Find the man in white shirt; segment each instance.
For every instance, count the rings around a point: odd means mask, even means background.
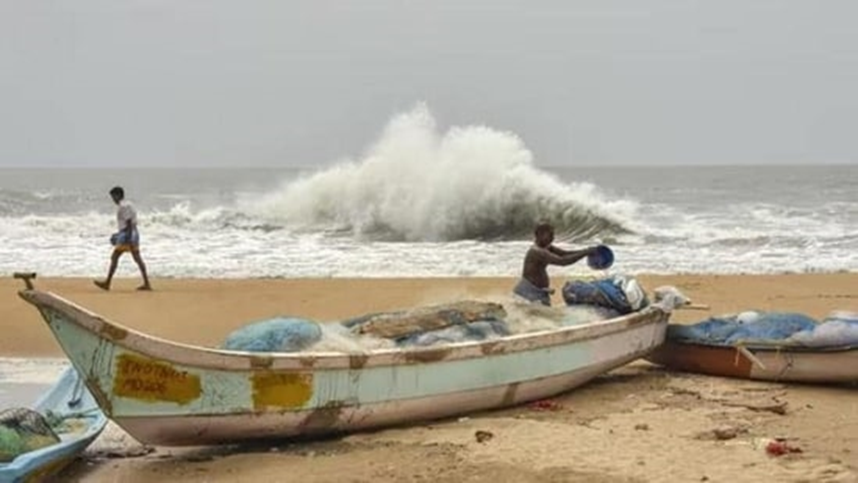
[[[94,284],[104,290],[109,290],[119,259],[123,253],[130,252],[140,271],[144,282],[137,290],[152,290],[148,277],[145,264],[140,254],[139,247],[139,234],[137,228],[137,216],[136,211],[131,203],[124,199],[124,189],[118,186],[110,190],[110,196],[117,205],[117,222],[119,231],[111,236],[111,243],[114,247],[111,257],[107,278],[103,281],[95,280]]]

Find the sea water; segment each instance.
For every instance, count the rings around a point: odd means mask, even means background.
[[[103,276],[110,251],[109,236],[115,229],[115,208],[106,192],[114,185],[122,185],[138,210],[142,252],[153,277],[344,277],[517,276],[536,220],[550,221],[556,226],[558,242],[573,247],[605,242],[615,250],[615,269],[627,273],[766,273],[855,271],[858,264],[858,166],[579,167],[561,160],[537,160],[519,136],[482,126],[460,126],[441,131],[427,110],[417,109],[394,118],[363,153],[313,166],[243,169],[0,169],[0,277],[16,271],[34,271],[43,276]],[[135,265],[129,259],[120,264],[118,276],[137,276]],[[588,273],[584,263],[554,273]]]
[[[56,358],[10,358],[0,357],[0,411],[10,407],[29,406],[36,402],[43,392],[58,379],[62,372],[69,364],[68,360]]]

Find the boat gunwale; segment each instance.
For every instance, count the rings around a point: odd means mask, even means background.
[[[614,318],[561,328],[514,335],[492,340],[459,342],[435,347],[377,349],[356,353],[327,352],[265,353],[226,350],[177,342],[138,331],[107,319],[56,294],[33,289],[19,291],[19,296],[39,309],[48,308],[60,313],[67,322],[74,324],[102,340],[153,359],[196,368],[229,371],[271,370],[354,369],[468,359],[498,354],[509,354],[571,344],[622,332],[642,326],[667,322],[670,314],[657,306],[650,306],[640,311]]]

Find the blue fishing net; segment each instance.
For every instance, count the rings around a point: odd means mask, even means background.
[[[310,320],[292,317],[276,317],[271,319],[251,323],[230,333],[221,348],[229,350],[256,352],[296,352],[310,347],[322,338],[322,332],[319,324]]]

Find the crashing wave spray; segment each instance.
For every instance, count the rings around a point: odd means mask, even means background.
[[[446,241],[470,239],[517,239],[529,236],[537,220],[554,223],[559,236],[571,241],[629,233],[628,222],[636,207],[625,201],[609,202],[590,184],[567,184],[534,166],[532,155],[518,136],[481,126],[454,127],[439,134],[435,119],[423,103],[408,112],[394,117],[388,124],[377,142],[358,161],[348,160],[303,178],[290,182],[255,206],[256,215],[273,218],[291,225],[298,224],[314,229],[340,230],[375,239],[415,241]]]

